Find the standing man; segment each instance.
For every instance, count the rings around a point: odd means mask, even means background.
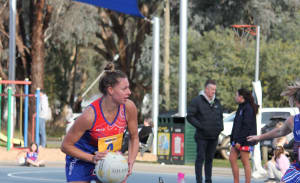
[[[51,110],[49,106],[48,100],[48,96],[42,91],[44,90],[40,90],[40,99],[39,116],[39,129],[40,143],[39,145],[45,148],[46,146],[46,121],[51,119]]]
[[[201,91],[199,95],[192,99],[191,103],[188,109],[187,119],[196,129],[195,136],[195,140],[197,144],[197,156],[195,164],[195,171],[197,183],[202,183],[202,172],[203,162],[205,162],[205,183],[212,183],[212,166],[213,160],[218,142],[218,137],[220,133],[223,129],[223,112],[222,107],[219,100],[215,98],[216,88],[216,82],[213,80],[207,80],[205,84],[205,90]]]

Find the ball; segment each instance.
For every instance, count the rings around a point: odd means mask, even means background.
[[[99,180],[104,183],[121,183],[125,178],[128,172],[128,163],[124,156],[119,153],[113,152],[109,152],[103,159],[98,161],[95,167],[95,172]]]
[[[21,165],[25,164],[26,160],[25,161],[25,157],[19,157],[18,160],[18,164]]]

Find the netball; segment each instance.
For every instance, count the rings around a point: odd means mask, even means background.
[[[125,178],[128,172],[128,164],[126,159],[119,153],[113,152],[109,152],[105,157],[104,159],[98,161],[95,168],[95,172],[99,180],[104,183],[121,183]]]

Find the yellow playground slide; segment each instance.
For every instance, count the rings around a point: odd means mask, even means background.
[[[12,143],[16,145],[19,145],[24,146],[24,141],[21,139],[13,138]],[[0,140],[6,142],[7,142],[7,136],[0,132]]]

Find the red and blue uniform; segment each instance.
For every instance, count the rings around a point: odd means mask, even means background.
[[[91,103],[90,106],[94,111],[95,116],[93,124],[91,129],[87,130],[84,134],[75,144],[75,146],[83,151],[88,153],[93,154],[97,151],[103,152],[107,150],[112,151],[121,151],[122,140],[123,134],[127,126],[125,104],[119,105],[117,113],[113,121],[108,121],[105,117],[101,106],[102,102],[102,98],[100,98]],[[87,162],[67,155],[66,158],[66,177],[68,182],[73,181],[85,181],[98,180],[94,172],[95,167],[94,163]]]
[[[36,152],[27,152],[26,155],[26,159],[29,159],[33,161],[36,161],[38,157],[38,153]]]
[[[289,183],[300,183],[300,114],[297,114],[294,118],[294,126],[293,133],[295,142],[294,143],[293,152],[295,156],[295,160],[297,160],[292,164],[290,166],[285,173],[281,180],[282,182]]]

